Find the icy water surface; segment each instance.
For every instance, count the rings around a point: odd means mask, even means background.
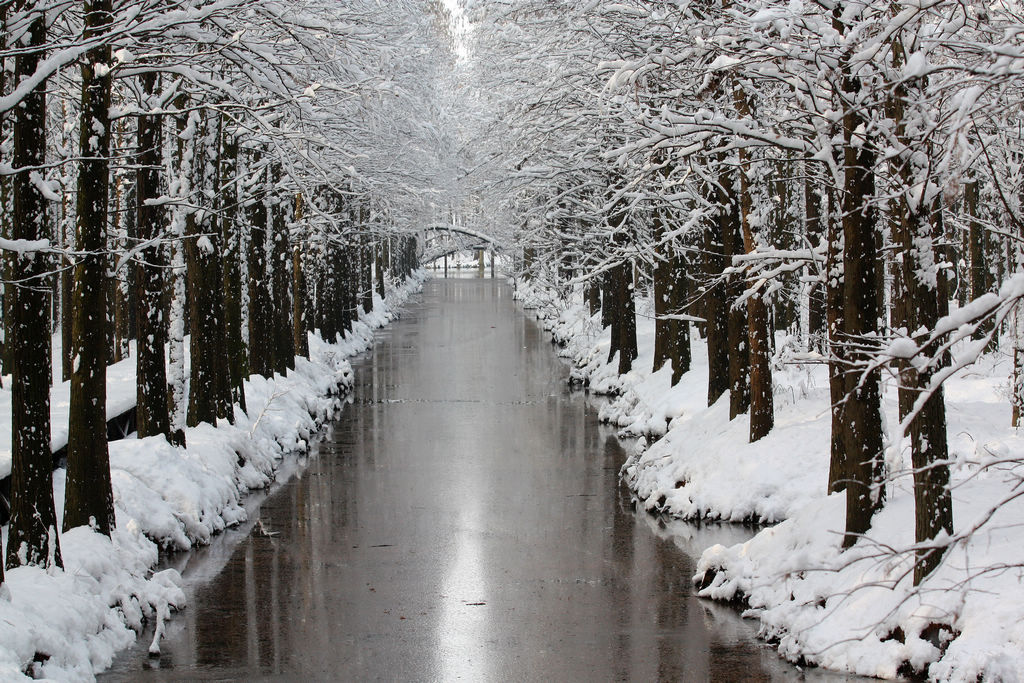
[[[612,430],[598,424],[591,399],[566,387],[567,369],[538,325],[516,309],[509,285],[500,280],[434,278],[392,326],[380,332],[372,353],[354,362],[357,383],[353,399],[313,453],[267,496],[250,501],[251,522],[218,538],[211,547],[175,558],[188,582],[189,607],[169,622],[160,657],[146,657],[150,634],[117,660],[105,681],[223,680],[390,681],[747,681],[804,679],[804,673],[781,662],[734,610],[692,597],[690,580],[699,551],[715,542],[739,542],[752,532],[734,527],[697,527],[635,513],[616,475],[625,455]],[[843,679],[809,671],[807,678]]]

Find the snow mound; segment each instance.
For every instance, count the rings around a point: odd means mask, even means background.
[[[235,406],[235,423],[202,424],[185,430],[187,448],[175,447],[162,437],[130,438],[109,444],[111,471],[117,526],[110,539],[84,526],[59,535],[65,569],[16,568],[8,571],[0,588],[0,681],[43,679],[87,681],[109,666],[116,652],[132,644],[145,623],[156,623],[156,635],[149,651],[157,653],[165,619],[186,604],[179,574],[173,570],[152,573],[160,547],[178,551],[208,543],[213,535],[246,519],[242,498],[248,491],[269,486],[285,456],[304,450],[323,424],[341,407],[342,395],[352,387],[354,378],[348,358],[371,347],[374,330],[392,321],[407,298],[422,287],[424,273],[418,270],[406,283],[389,291],[386,302],[374,294],[374,308],[361,317],[347,337],[330,342],[310,334],[310,358],[296,358],[295,370],[268,379],[254,374],[245,383],[247,413]],[[120,366],[108,397],[108,415],[116,415],[134,400],[134,358]],[[1,390],[0,433],[10,433],[10,389]],[[62,515],[65,475],[60,469],[54,473],[54,493],[58,516]],[[54,427],[54,434],[66,434],[66,425]],[[5,464],[0,452],[0,471]]]
[[[693,578],[703,597],[743,604],[761,624],[761,633],[789,660],[854,674],[892,678],[912,670],[942,681],[1024,681],[1024,523],[1024,438],[1010,427],[1007,381],[1011,365],[1005,355],[991,353],[945,384],[956,536],[945,540],[949,549],[942,565],[918,587],[913,587],[914,511],[908,440],[888,434],[886,504],[874,517],[872,529],[850,549],[841,549],[845,518],[845,493],[827,495],[831,420],[826,365],[785,363],[792,341],[778,334],[773,368],[775,427],[766,437],[750,445],[747,416],[729,420],[728,394],[707,406],[708,359],[705,343],[693,334],[692,367],[673,388],[668,367],[652,373],[654,324],[649,301],[637,301],[638,357],[629,373],[619,376],[616,362],[607,358],[610,331],[601,329],[599,316],[591,316],[579,290],[568,293],[520,281],[516,296],[535,313],[574,365],[572,379],[611,399],[599,410],[601,419],[619,427],[621,435],[641,436],[622,467],[621,475],[646,510],[692,519],[704,518],[773,524],[744,544],[706,548]],[[887,425],[898,425],[896,388],[890,382],[883,390]],[[953,352],[976,356],[968,341]]]

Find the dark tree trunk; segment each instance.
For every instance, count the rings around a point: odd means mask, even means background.
[[[933,227],[933,241],[936,262],[947,263],[956,263],[956,256],[950,240],[946,236],[944,212],[942,202],[937,200],[932,213]],[[937,294],[937,314],[940,319],[950,314],[950,302],[951,298],[949,274],[951,269],[937,268],[935,290]],[[947,352],[943,356],[943,362],[946,366],[951,360]]]
[[[374,266],[376,283],[378,295],[382,301],[385,299],[385,275],[384,268],[385,258],[383,242],[378,240],[375,251],[375,262]]]
[[[394,267],[393,254],[394,249],[393,240],[390,236],[383,239],[384,258],[384,262],[386,270],[394,276],[395,271]]]
[[[13,257],[11,264],[15,295],[10,301],[10,350],[12,382],[12,436],[11,509],[5,565],[9,568],[25,563],[40,566],[62,566],[53,496],[53,461],[50,446],[50,406],[51,360],[47,346],[39,342],[49,337],[48,292],[47,280],[50,264],[43,254],[26,254]],[[11,235],[13,239],[38,240],[50,238],[46,201],[28,174],[44,165],[46,148],[46,82],[42,81],[28,93],[20,105],[13,110],[13,145],[12,164],[16,172],[12,179],[13,209]],[[14,59],[14,82],[19,83],[32,76],[44,54],[46,39],[45,17],[39,12],[27,29],[23,49]],[[23,11],[31,4],[26,0],[14,4],[15,11]]]
[[[588,301],[589,305],[589,309],[591,316],[595,315],[601,310],[602,304],[600,287],[595,283],[589,287]]]
[[[740,275],[733,273],[726,277],[726,294],[725,303],[728,313],[728,335],[730,410],[730,420],[748,411],[750,404],[750,365],[749,326],[747,318],[747,306],[736,304],[744,289],[744,281]],[[733,180],[729,175],[721,178],[720,199],[721,212],[719,216],[723,251],[723,267],[732,266],[732,257],[743,253],[739,207]]]
[[[619,340],[618,344],[619,350],[618,375],[626,374],[631,370],[633,361],[638,357],[638,348],[636,332],[636,316],[635,309],[634,288],[629,279],[631,267],[629,261],[618,265],[619,273],[618,279],[623,292],[619,298]]]
[[[918,329],[933,330],[948,302],[944,272],[934,272],[935,282],[928,281],[930,272],[941,256],[932,245],[942,243],[941,208],[908,202],[907,194],[926,176],[927,169],[916,168],[912,153],[926,144],[907,131],[906,108],[909,88],[920,89],[921,83],[899,85],[892,103],[898,135],[904,151],[900,158],[899,175],[905,189],[900,205],[901,215],[893,227],[893,241],[899,250],[898,262],[902,289],[897,291],[897,299],[906,303],[898,309],[901,318],[896,322],[908,336],[913,337]],[[901,421],[906,421],[923,392],[930,392],[909,425],[914,476],[915,512],[915,541],[925,546],[943,533],[953,534],[952,498],[949,490],[948,445],[943,387],[930,390],[931,378],[943,359],[935,359],[935,363],[923,368],[904,360],[898,364],[900,373],[899,404]],[[922,548],[917,551],[913,584],[918,584],[941,563],[945,548]],[[900,67],[903,60],[902,44],[897,40],[893,45],[895,66]],[[924,358],[937,352],[933,344],[925,349]]]
[[[200,223],[191,216],[186,221],[186,247],[187,275],[189,279],[190,343],[191,370],[189,384],[189,397],[186,424],[191,427],[203,422],[215,425],[218,417],[227,417],[227,411],[220,404],[222,373],[225,366],[221,365],[217,329],[223,324],[222,309],[218,302],[222,284],[219,262],[219,239],[205,234],[206,240],[201,240],[201,236],[211,227],[204,221]]]
[[[825,292],[826,319],[829,355],[828,368],[829,372],[831,427],[828,492],[845,491],[848,477],[846,450],[844,445],[843,402],[845,391],[846,354],[844,342],[843,303],[844,291],[842,218],[838,202],[838,193],[833,190],[830,197],[830,211],[827,217],[827,245]]]
[[[689,371],[691,366],[690,329],[689,322],[684,320],[671,320],[670,335],[674,341],[671,348],[673,355],[671,359],[673,364],[672,385],[677,384],[685,373]],[[686,312],[687,275],[688,267],[686,253],[680,249],[674,249],[671,255],[672,269],[672,278],[669,296],[669,305],[670,313],[678,315]]]
[[[318,293],[318,303],[322,324],[322,336],[326,341],[331,343],[335,342],[342,329],[341,324],[341,275],[338,269],[341,267],[340,248],[333,240],[328,240],[325,246],[326,263]]]
[[[611,326],[616,304],[615,301],[616,293],[613,289],[613,278],[611,269],[607,269],[600,275],[600,285],[602,292],[602,296],[601,321],[602,329]],[[617,340],[613,338],[612,344],[617,346]]]
[[[323,243],[319,233],[306,229],[300,242],[302,265],[301,270],[304,282],[304,299],[302,303],[305,314],[305,329],[310,332],[322,334],[322,317],[319,302],[323,279],[322,274],[326,260],[326,254],[322,247]]]
[[[334,254],[333,283],[334,294],[328,305],[335,309],[335,314],[337,322],[337,332],[343,338],[350,328],[351,324],[349,301],[350,280],[348,254],[346,245],[339,243],[332,246]]]
[[[64,255],[60,256],[58,264],[60,268],[58,278],[59,282],[61,341],[62,348],[61,359],[61,380],[70,382],[72,372],[73,358],[72,322],[73,316],[72,300],[73,296],[73,259],[69,254],[73,253],[75,237],[74,210],[73,204],[76,199],[71,192],[64,192],[61,199],[61,219],[56,229],[59,241],[66,251]],[[60,137],[61,145],[67,150],[73,150],[72,134],[73,126],[69,125],[72,121],[74,114],[71,110],[71,103],[65,97],[61,104],[62,121],[66,130]]]
[[[348,323],[346,327],[346,332],[352,332],[354,323],[359,320],[360,300],[360,291],[362,280],[361,274],[359,238],[357,234],[351,234],[346,245],[346,254],[348,279],[347,294]]]
[[[704,276],[705,282],[704,303],[706,323],[706,338],[709,360],[708,405],[714,404],[729,388],[729,315],[726,288],[721,276],[724,266],[723,247],[721,241],[720,219],[716,219],[715,223],[704,232]]]
[[[9,221],[11,214],[8,207],[10,187],[10,176],[0,177],[0,235],[7,238],[12,237]],[[2,357],[6,354],[10,340],[10,311],[5,305],[7,291],[13,288],[11,284],[0,285],[0,291],[3,297],[0,301],[0,307],[3,317],[0,321],[4,334],[3,342],[0,346],[0,378],[4,371]],[[7,19],[8,5],[4,4],[0,8],[0,50],[6,50],[8,46],[8,34]],[[7,79],[6,58],[0,60],[0,96],[7,95]],[[10,282],[9,258],[3,255],[0,259],[0,271],[6,282]],[[0,114],[0,141],[7,138],[6,114]],[[4,583],[3,561],[0,561],[0,584]],[[0,558],[3,558],[3,548],[0,544]]]
[[[690,353],[689,322],[665,317],[682,315],[685,310],[686,276],[686,266],[684,252],[671,244],[662,244],[665,226],[663,213],[658,211],[655,215],[656,260],[653,275],[653,295],[655,307],[655,345],[653,370],[657,371],[668,361],[672,366],[672,386],[676,384],[685,372],[690,369]]]
[[[730,420],[748,412],[750,405],[750,372],[747,306],[735,304],[742,288],[737,284],[742,282],[736,275],[730,275],[727,287],[729,291],[726,302],[729,307],[728,332],[730,407]]]
[[[168,406],[170,425],[169,442],[179,446],[185,446],[185,426],[188,400],[187,393],[185,337],[188,323],[188,307],[185,247],[185,206],[181,205],[173,209],[170,234],[173,241],[166,246],[166,258],[170,266],[164,273],[165,286],[164,295],[165,324],[168,337],[167,373],[168,377]],[[174,149],[171,153],[173,180],[175,187],[175,196],[184,199],[189,191],[192,178],[191,169],[186,167],[188,149],[185,132],[189,124],[188,95],[182,92],[174,99],[175,123]]]
[[[220,195],[222,204],[223,276],[226,351],[228,360],[228,373],[232,403],[237,403],[244,412],[246,408],[244,383],[249,373],[247,352],[243,337],[242,302],[243,289],[242,276],[242,234],[238,219],[239,196],[238,185],[238,143],[235,133],[222,123],[221,164],[222,191]]]
[[[117,295],[115,278],[106,278],[103,285],[105,293],[106,302],[105,341],[107,349],[105,355],[106,361],[108,365],[116,361],[116,333],[115,329],[116,323],[116,303]],[[104,247],[104,252],[109,255],[113,253],[112,245],[108,242]]]
[[[749,391],[750,419],[749,442],[755,442],[767,435],[774,425],[773,384],[771,369],[771,328],[767,303],[758,292],[747,298],[747,311],[749,355],[750,370],[749,375]],[[749,160],[746,151],[742,149],[738,151],[740,159],[738,208],[741,225],[743,251],[748,254],[753,253],[757,247],[755,235],[749,219],[752,211],[752,201],[747,173]],[[749,115],[745,96],[739,96],[742,106],[740,112],[742,116]]]
[[[281,197],[272,210],[273,219],[272,248],[273,312],[274,320],[272,326],[265,332],[274,336],[274,370],[283,376],[290,369],[294,369],[295,353],[293,334],[291,293],[292,288],[291,253],[288,224],[289,203]]]
[[[605,291],[611,300],[611,337],[612,341],[609,354],[609,363],[618,352],[618,374],[624,374],[630,371],[633,361],[638,357],[632,262],[622,257],[617,257],[622,259],[610,269],[609,289]],[[621,228],[625,215],[617,212],[611,218],[610,225],[613,235],[613,244],[622,250],[628,243],[628,236]]]
[[[61,270],[59,275],[61,296],[61,337],[62,345],[61,364],[63,381],[70,381],[72,372],[73,364],[72,350],[73,346],[72,336],[73,318],[73,261],[64,255],[61,259]],[[73,231],[69,229],[70,238],[66,244],[66,248],[70,250],[74,249],[73,236]]]
[[[189,397],[186,424],[192,426],[205,422],[215,425],[218,417],[229,417],[230,386],[227,380],[227,360],[225,350],[224,327],[223,277],[221,269],[220,235],[210,210],[198,215],[191,211],[186,217],[185,249],[187,265],[191,369],[189,384]],[[212,128],[210,118],[204,115],[203,134],[195,143],[193,167],[200,188],[219,188],[218,179],[207,175],[205,168],[216,168],[218,162],[215,146],[219,136]]]
[[[351,332],[355,310],[354,302],[356,298],[354,290],[355,277],[353,272],[354,268],[351,255],[352,249],[346,237],[344,243],[338,247],[338,265],[337,269],[338,287],[338,296],[340,331],[343,337]]]
[[[5,253],[0,255],[0,275],[3,281],[0,285],[0,325],[4,337],[0,345],[0,386],[2,386],[2,376],[10,371],[9,357],[11,337],[11,296],[15,287],[12,283],[13,256]],[[12,236],[11,177],[3,174],[0,178],[0,236],[10,239]],[[9,3],[0,3],[0,50],[5,52],[9,47],[10,34],[7,24],[7,14],[10,7]],[[8,77],[7,59],[3,57],[0,61],[0,96],[9,95],[10,86]],[[8,113],[4,112],[0,114],[0,140],[7,140],[9,134]],[[2,568],[0,568],[0,584],[2,581]]]
[[[978,193],[979,183],[975,178],[964,184],[964,208],[969,217],[969,225],[968,236],[970,299],[975,299],[985,294],[988,290],[989,271],[984,249],[985,236],[984,225],[979,221]],[[980,325],[975,333],[975,338],[982,338],[992,330],[993,322],[989,319]]]
[[[300,232],[292,248],[292,333],[294,354],[303,357],[309,357],[308,335],[308,323],[306,309],[307,289],[303,259],[303,245],[305,241],[305,232],[301,229],[304,208],[302,193],[297,193],[295,197],[294,220]]]
[[[201,280],[206,290],[202,296],[190,300],[196,302],[207,301],[208,311],[205,324],[210,327],[202,335],[209,341],[203,352],[209,360],[204,360],[214,394],[214,406],[216,418],[226,418],[233,424],[234,418],[232,384],[228,352],[223,265],[224,259],[221,246],[223,229],[219,222],[224,199],[222,191],[221,162],[222,117],[211,114],[203,117],[204,133],[202,151],[197,156],[203,163],[197,168],[202,187],[212,194],[212,210],[201,217],[200,233],[209,237],[206,242],[199,241],[195,242],[199,279],[192,281],[196,284]]]
[[[134,281],[134,271],[130,266],[108,278],[111,296],[108,304],[112,313],[112,329],[114,333],[112,353],[108,358],[110,364],[122,361],[130,356],[130,340],[134,338],[134,310],[137,291]],[[135,215],[134,211],[135,183],[128,183],[126,169],[114,174],[114,211],[110,225],[118,227],[108,239],[111,251],[123,253],[128,247],[127,238],[135,233]],[[123,155],[133,156],[137,153],[130,148],[126,117],[117,121],[112,143],[115,149],[124,149]]]
[[[750,411],[749,442],[758,441],[769,433],[774,425],[773,383],[771,369],[772,328],[768,304],[759,292],[755,292],[746,300],[749,374],[749,405]],[[739,160],[737,205],[743,252],[749,254],[757,250],[757,241],[750,218],[753,209],[750,185],[748,174],[751,161],[747,150],[742,147],[737,152]],[[746,95],[741,86],[735,86],[732,92],[739,116],[750,117],[750,106]],[[785,194],[783,190],[783,207]]]
[[[313,290],[311,297],[316,313],[316,325],[321,337],[329,343],[334,341],[337,331],[336,319],[333,307],[328,305],[335,292],[330,268],[334,263],[334,255],[331,246],[328,242],[324,247],[321,256],[323,260],[322,265],[316,269]]]
[[[845,355],[850,367],[844,377],[845,390],[842,417],[847,475],[847,500],[846,531],[842,546],[849,547],[870,528],[874,512],[881,507],[884,491],[881,486],[884,467],[881,416],[880,371],[866,369],[873,359],[873,352],[868,346],[876,341],[878,314],[877,279],[876,212],[871,203],[875,193],[874,171],[876,155],[869,144],[854,144],[857,128],[867,124],[860,111],[850,106],[844,114],[844,148],[845,188],[843,204],[844,261],[843,306],[844,342],[851,344]],[[844,92],[852,100],[861,85],[847,73],[844,77]]]
[[[268,335],[270,330],[271,308],[266,254],[268,214],[265,199],[261,196],[254,201],[249,212],[248,281],[249,308],[248,313],[249,363],[251,372],[268,377],[273,374],[273,363]],[[263,192],[266,187],[258,187],[258,191]]]
[[[655,210],[653,218],[654,257],[653,280],[653,298],[655,318],[654,354],[652,371],[657,372],[675,356],[674,347],[677,342],[673,335],[673,321],[666,318],[667,314],[679,312],[671,309],[674,284],[673,260],[671,256],[671,246],[664,244],[665,223],[663,211]]]
[[[134,296],[129,295],[132,290],[129,284],[116,277],[108,279],[111,285],[110,290],[111,298],[107,301],[113,312],[111,319],[114,332],[113,353],[109,358],[109,363],[113,364],[121,361],[129,357],[129,342],[131,338],[130,326],[131,320],[130,309]],[[125,273],[125,278],[129,274]]]
[[[407,237],[407,267],[405,275],[407,278],[411,276],[413,272],[419,265],[417,261],[417,241],[415,237]]]
[[[96,72],[94,65],[111,63],[110,45],[101,45],[90,49],[81,67],[82,81],[76,247],[84,254],[76,265],[73,299],[73,344],[76,363],[72,370],[67,453],[67,476],[63,530],[90,524],[108,536],[115,524],[106,432],[107,293],[106,289],[108,194],[109,177],[111,81],[109,73]],[[93,40],[104,34],[112,19],[112,0],[84,0],[84,40]]]
[[[365,225],[363,228],[364,232],[360,239],[360,284],[361,304],[365,313],[370,313],[373,309],[373,279],[372,274],[373,252],[373,247],[369,235],[365,234]]]
[[[926,544],[943,532],[953,533],[952,501],[949,486],[947,431],[943,387],[933,389],[910,423],[909,427],[914,478],[916,543]],[[939,291],[921,278],[922,271],[935,260],[935,253],[922,253],[920,237],[933,233],[930,217],[914,213],[904,204],[902,225],[898,231],[903,290],[898,296],[914,303],[901,311],[907,318],[897,321],[904,330],[934,329],[939,317]],[[924,391],[928,391],[936,366],[921,370],[906,361],[900,363],[899,407],[901,420],[905,420],[911,413],[914,405]],[[943,548],[923,548],[918,551],[914,575],[915,585],[937,567],[943,555]],[[925,354],[934,353],[934,348],[927,348]]]
[[[809,289],[808,332],[810,349],[825,353],[827,345],[825,286],[824,282],[814,282]],[[805,231],[808,243],[816,248],[822,243],[823,234],[821,216],[821,199],[820,190],[815,187],[817,180],[810,171],[810,164],[806,163],[808,171],[803,183],[805,204]]]
[[[163,272],[166,266],[164,250],[157,240],[164,227],[166,216],[163,207],[147,203],[163,195],[161,177],[163,144],[162,118],[159,114],[139,116],[138,131],[138,169],[136,173],[136,204],[135,239],[138,244],[150,244],[141,250],[133,265],[138,293],[134,298],[137,347],[136,365],[137,387],[136,424],[139,438],[169,433],[170,427],[165,349],[168,331],[163,323]],[[145,98],[144,110],[153,109],[151,98],[156,91],[157,75],[151,71],[139,76]]]
[[[607,272],[607,278],[604,299],[607,315],[610,340],[607,363],[611,363],[620,349],[621,339],[619,329],[621,313],[621,299],[624,293],[619,288],[620,284],[619,265],[610,268]]]

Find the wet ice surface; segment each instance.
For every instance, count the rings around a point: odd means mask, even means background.
[[[567,366],[557,358],[540,328],[515,308],[510,287],[498,279],[428,279],[424,293],[391,327],[379,333],[373,353],[354,362],[357,384],[352,401],[308,459],[292,467],[271,493],[250,500],[251,522],[218,538],[211,547],[175,558],[188,582],[189,608],[170,621],[159,659],[146,657],[147,637],[118,659],[102,680],[509,680],[526,681],[627,680],[744,681],[801,679],[803,674],[754,638],[755,624],[741,620],[733,609],[693,598],[690,583],[695,557],[710,544],[739,542],[753,532],[742,527],[700,526],[662,520],[634,511],[616,476],[625,454],[613,431],[598,424],[589,397],[566,387]],[[845,680],[812,671],[806,677]]]

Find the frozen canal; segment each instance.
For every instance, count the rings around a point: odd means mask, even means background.
[[[690,583],[696,553],[713,542],[739,540],[743,530],[666,525],[633,510],[616,474],[625,455],[612,430],[598,424],[589,398],[566,387],[567,369],[538,325],[518,310],[504,280],[428,279],[423,295],[412,301],[401,319],[379,333],[373,352],[355,362],[357,384],[352,402],[302,468],[267,495],[247,526],[224,534],[209,548],[176,558],[188,582],[189,607],[169,623],[160,658],[146,657],[147,636],[101,680],[209,680],[726,681],[795,680],[801,672],[781,663],[734,611],[692,597]]]

